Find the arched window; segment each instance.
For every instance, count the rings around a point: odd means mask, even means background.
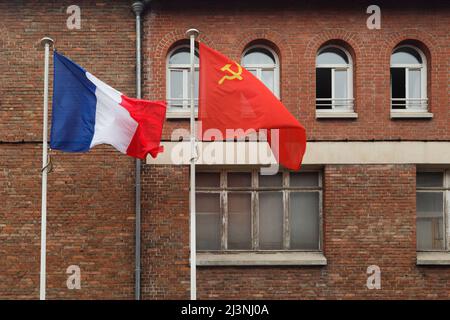
[[[190,104],[190,49],[188,45],[185,45],[177,47],[170,52],[167,59],[167,92],[168,116],[180,117],[189,116]],[[198,106],[198,96],[199,88],[198,90],[199,78],[199,56],[197,50],[195,53],[195,95],[196,109]]]
[[[317,111],[330,112],[353,112],[353,66],[351,56],[344,48],[332,45],[328,45],[320,49],[316,58],[316,107]]]
[[[279,60],[277,54],[270,48],[266,46],[258,45],[256,46],[252,46],[244,51],[241,64],[245,68],[249,71],[259,79],[273,92],[275,96],[280,97],[279,80]]]
[[[427,70],[426,56],[417,48],[409,45],[403,45],[396,48],[391,55],[390,67],[391,73],[391,105],[393,111],[427,111],[427,94],[426,90],[427,82],[426,80]]]

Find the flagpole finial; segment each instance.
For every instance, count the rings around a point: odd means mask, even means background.
[[[48,37],[43,37],[40,41],[41,44],[44,48],[46,44],[50,44],[48,45],[50,46],[54,44],[54,40],[52,38]]]
[[[186,31],[187,38],[188,37],[190,38],[193,34],[194,38],[197,38],[199,34],[199,31],[197,29],[193,28],[192,28]]]
[[[139,15],[143,12],[144,8],[144,3],[140,1],[137,1],[132,4],[132,9],[134,13],[138,16]]]

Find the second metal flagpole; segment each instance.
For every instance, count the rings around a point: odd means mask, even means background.
[[[190,62],[191,66],[190,71],[190,136],[191,147],[190,168],[190,296],[191,300],[196,300],[196,216],[195,193],[195,164],[196,158],[195,115],[195,71],[195,40],[199,33],[198,29],[189,29],[186,33],[190,40]]]
[[[46,300],[46,229],[47,207],[47,183],[48,161],[48,89],[49,67],[49,51],[50,47],[53,43],[52,39],[48,37],[41,38],[41,45],[43,45],[45,49],[44,81],[44,90],[43,113],[43,143],[42,166],[42,187],[41,210],[41,241],[40,264],[40,300]]]

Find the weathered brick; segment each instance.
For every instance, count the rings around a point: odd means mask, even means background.
[[[309,1],[245,2],[234,0],[222,2],[200,1],[167,1],[153,0],[151,9],[143,15],[143,97],[151,99],[166,99],[166,55],[175,44],[185,40],[185,30],[196,26],[201,32],[200,40],[238,61],[244,49],[254,41],[265,42],[279,52],[281,63],[281,100],[306,127],[309,140],[450,140],[449,119],[449,41],[448,30],[450,7],[443,1],[378,2],[382,15],[382,30],[367,30],[366,25],[368,1]],[[110,85],[130,96],[135,94],[135,24],[129,1],[81,1],[75,3],[81,7],[82,29],[70,31],[66,29],[66,1],[2,1],[0,5],[0,204],[0,298],[37,299],[39,292],[40,199],[40,177],[42,138],[43,51],[39,44],[40,38],[48,35],[55,39],[57,49]],[[417,267],[415,263],[415,165],[324,165],[324,251],[329,263],[324,267],[230,267],[198,268],[198,294],[200,298],[272,298],[276,299],[353,298],[450,298],[450,269],[446,267]],[[81,156],[51,151],[55,169],[49,176],[48,215],[48,298],[85,299],[132,299],[134,295],[134,161],[105,145]],[[146,299],[189,298],[189,171],[187,167],[144,165],[142,175],[142,297]],[[420,46],[428,57],[428,93],[433,120],[389,120],[389,59],[394,46],[406,40]],[[346,46],[353,56],[355,108],[359,116],[357,120],[315,120],[315,58],[318,48],[331,41]],[[382,273],[382,290],[366,289],[366,267],[372,264],[380,265]],[[73,263],[81,267],[82,290],[67,290],[65,269]],[[188,127],[187,120],[165,122],[164,139],[168,139],[174,127]]]

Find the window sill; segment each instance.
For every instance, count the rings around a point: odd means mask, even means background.
[[[326,112],[316,111],[316,119],[323,118],[346,118],[353,119],[358,118],[358,117],[357,113],[352,111],[342,112]]]
[[[417,252],[417,265],[450,265],[450,252]]]
[[[433,118],[433,113],[427,112],[401,112],[391,111],[391,119],[400,119],[405,118],[403,119],[414,118],[423,118],[428,119]]]
[[[166,115],[166,119],[189,119],[191,114],[190,115],[190,111],[180,112],[173,112],[167,111]],[[195,114],[195,118],[198,118],[198,113],[196,110]]]
[[[327,258],[320,252],[279,252],[275,253],[267,252],[241,252],[237,253],[197,253],[197,266],[322,266],[327,265]]]

